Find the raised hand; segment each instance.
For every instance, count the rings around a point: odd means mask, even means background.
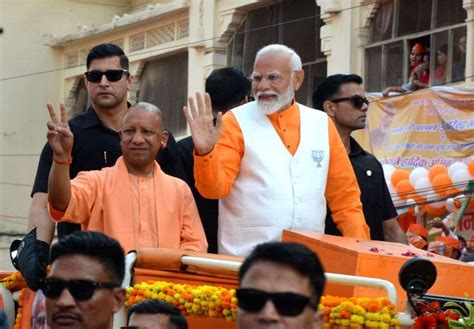
[[[73,135],[70,129],[68,124],[68,120],[66,110],[64,104],[60,104],[60,118],[59,120],[54,110],[54,107],[52,103],[47,103],[47,106],[49,113],[51,121],[47,122],[48,131],[47,136],[48,142],[53,152],[54,158],[59,161],[69,161],[71,157],[71,152],[73,144]]]
[[[217,113],[216,122],[214,126],[211,101],[209,95],[206,93],[203,100],[201,93],[197,92],[196,95],[196,100],[197,108],[193,98],[189,96],[188,100],[189,108],[183,106],[183,111],[190,128],[195,148],[198,155],[203,155],[209,153],[214,147],[220,135],[222,128],[222,112]]]

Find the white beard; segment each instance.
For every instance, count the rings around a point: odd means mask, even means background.
[[[276,93],[272,91],[268,92],[258,92],[255,96],[257,104],[257,109],[265,115],[269,115],[273,113],[277,112],[283,109],[283,108],[291,103],[294,97],[294,89],[292,83],[290,83],[288,89],[281,95]],[[261,101],[259,97],[263,95],[275,95],[277,100],[271,101]]]

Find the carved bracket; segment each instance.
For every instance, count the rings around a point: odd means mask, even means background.
[[[360,28],[369,28],[370,24],[372,20],[375,16],[380,5],[380,1],[374,2],[372,1],[374,0],[364,0],[359,4],[361,5],[360,10],[361,24]]]
[[[219,13],[219,22],[218,31],[219,37],[218,41],[227,43],[231,37],[240,25],[246,14],[246,11],[239,9],[230,9],[232,10],[227,10]]]

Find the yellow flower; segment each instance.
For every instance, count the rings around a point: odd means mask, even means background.
[[[353,311],[353,313],[358,315],[365,316],[366,312],[366,311],[363,307],[359,305],[355,305]]]
[[[365,323],[365,326],[371,328],[378,328],[378,324],[380,324],[376,321],[367,320]]]
[[[390,323],[391,319],[391,316],[388,314],[381,314],[380,317],[380,321],[387,323]]]
[[[357,324],[363,325],[362,324],[364,323],[365,319],[363,316],[353,314],[350,319],[352,323]]]
[[[380,315],[377,313],[367,312],[365,317],[366,317],[367,320],[374,321],[380,321]]]

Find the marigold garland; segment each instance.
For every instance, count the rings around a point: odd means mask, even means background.
[[[220,287],[204,285],[199,287],[185,284],[175,284],[171,282],[157,281],[149,281],[139,283],[127,289],[126,307],[147,299],[158,299],[166,301],[178,307],[184,314],[203,317],[223,318],[232,322],[236,319],[238,305],[234,289],[228,289]],[[319,308],[323,312],[324,324],[324,329],[335,328],[350,328],[357,329],[370,328],[399,329],[396,306],[386,298],[348,298],[328,296],[323,296]]]
[[[4,287],[12,292],[14,292],[27,287],[26,281],[25,280],[19,271],[16,272],[0,280]]]
[[[177,284],[169,282],[159,281],[149,281],[139,283],[127,289],[127,295],[126,306],[148,299],[158,299],[166,301],[174,305],[180,309],[184,315],[191,315],[201,317],[224,318],[229,321],[235,321],[237,313],[237,299],[235,296],[235,289],[228,289],[220,287],[206,285],[200,286],[194,286],[186,284]]]
[[[319,308],[323,313],[324,329],[335,328],[344,328],[359,329],[368,328],[399,329],[399,322],[397,316],[397,311],[394,304],[384,297],[376,298],[363,298],[351,297],[351,298],[328,296],[321,297],[321,301]]]
[[[147,299],[158,299],[166,301],[178,307],[184,315],[190,315],[200,317],[223,318],[229,321],[236,321],[238,304],[234,289],[206,285],[198,286],[161,281],[147,281],[136,284],[132,287],[127,288],[127,298],[125,303],[127,307]],[[399,323],[397,316],[397,311],[394,304],[384,297],[376,298],[337,297],[328,295],[322,297],[318,309],[323,312],[324,328],[342,329],[346,328],[355,329],[375,328],[390,329],[399,329]],[[14,329],[20,329],[21,325],[22,310],[26,289],[26,282],[18,271],[1,280],[2,284],[12,292],[21,289],[19,300],[19,307],[15,322]]]
[[[19,306],[17,312],[16,319],[15,317],[14,329],[21,329],[21,325],[23,310],[24,301],[27,290],[26,288],[22,288],[20,293],[18,302]]]

